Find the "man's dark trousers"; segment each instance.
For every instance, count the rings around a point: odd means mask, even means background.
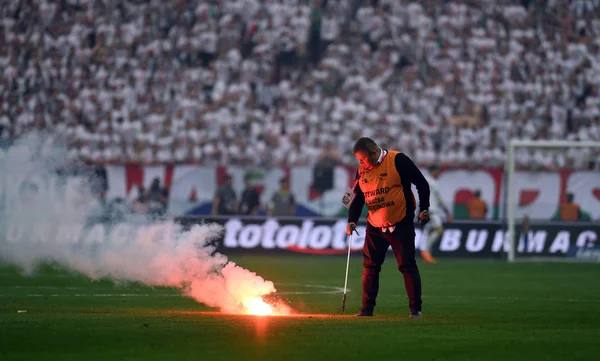
[[[415,229],[412,220],[406,220],[396,224],[395,229],[391,232],[388,230],[384,231],[368,224],[366,230],[365,242],[363,250],[363,263],[362,286],[363,290],[362,299],[362,309],[371,310],[375,307],[379,286],[379,274],[390,244],[397,261],[398,268],[403,275],[411,312],[415,313],[421,311],[422,304],[421,293],[421,280],[415,257]]]

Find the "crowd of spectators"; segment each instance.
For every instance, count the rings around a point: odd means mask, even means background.
[[[385,146],[404,151],[423,167],[438,162],[447,166],[503,166],[508,139],[600,140],[600,1],[596,0],[461,0],[372,0],[269,0],[14,0],[0,4],[0,139],[15,138],[33,129],[54,129],[68,138],[71,157],[99,162],[180,163],[251,165],[266,167],[279,165],[304,166],[319,162],[356,165],[351,150],[355,138],[369,135]],[[598,149],[520,150],[516,159],[520,167],[553,169],[559,167],[600,168]]]

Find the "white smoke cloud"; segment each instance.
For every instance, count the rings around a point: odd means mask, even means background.
[[[180,226],[169,221],[154,223],[123,223],[112,226],[109,233],[105,226],[90,226],[89,219],[97,213],[99,206],[91,195],[89,184],[84,177],[71,177],[66,180],[56,174],[55,169],[66,160],[66,151],[56,137],[32,134],[18,141],[8,149],[0,160],[0,259],[19,266],[26,272],[31,272],[42,262],[53,261],[95,279],[108,277],[116,281],[138,281],[147,285],[175,287],[181,289],[183,293],[208,306],[218,308],[225,313],[246,313],[245,305],[250,300],[270,294],[276,291],[273,283],[229,261],[225,255],[215,253],[215,246],[211,244],[223,231],[221,226],[214,224],[197,225],[184,232]],[[282,305],[280,311],[289,309]]]

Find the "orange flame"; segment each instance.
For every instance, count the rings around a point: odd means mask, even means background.
[[[287,305],[279,300],[272,300],[266,301],[261,297],[249,297],[242,303],[243,309],[242,313],[244,314],[258,316],[288,316],[293,314],[293,311],[290,306]]]
[[[262,297],[258,297],[245,301],[244,306],[248,314],[252,315],[261,316],[273,315],[273,307],[267,303],[263,301]]]

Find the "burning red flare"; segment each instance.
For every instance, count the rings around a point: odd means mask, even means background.
[[[266,302],[262,297],[255,297],[246,299],[243,303],[244,314],[258,316],[287,316],[292,314],[292,309],[287,305],[278,300],[270,301]]]
[[[244,306],[247,311],[247,313],[251,315],[262,316],[273,315],[273,307],[267,303],[263,301],[263,299],[259,297],[248,300],[244,304]]]

